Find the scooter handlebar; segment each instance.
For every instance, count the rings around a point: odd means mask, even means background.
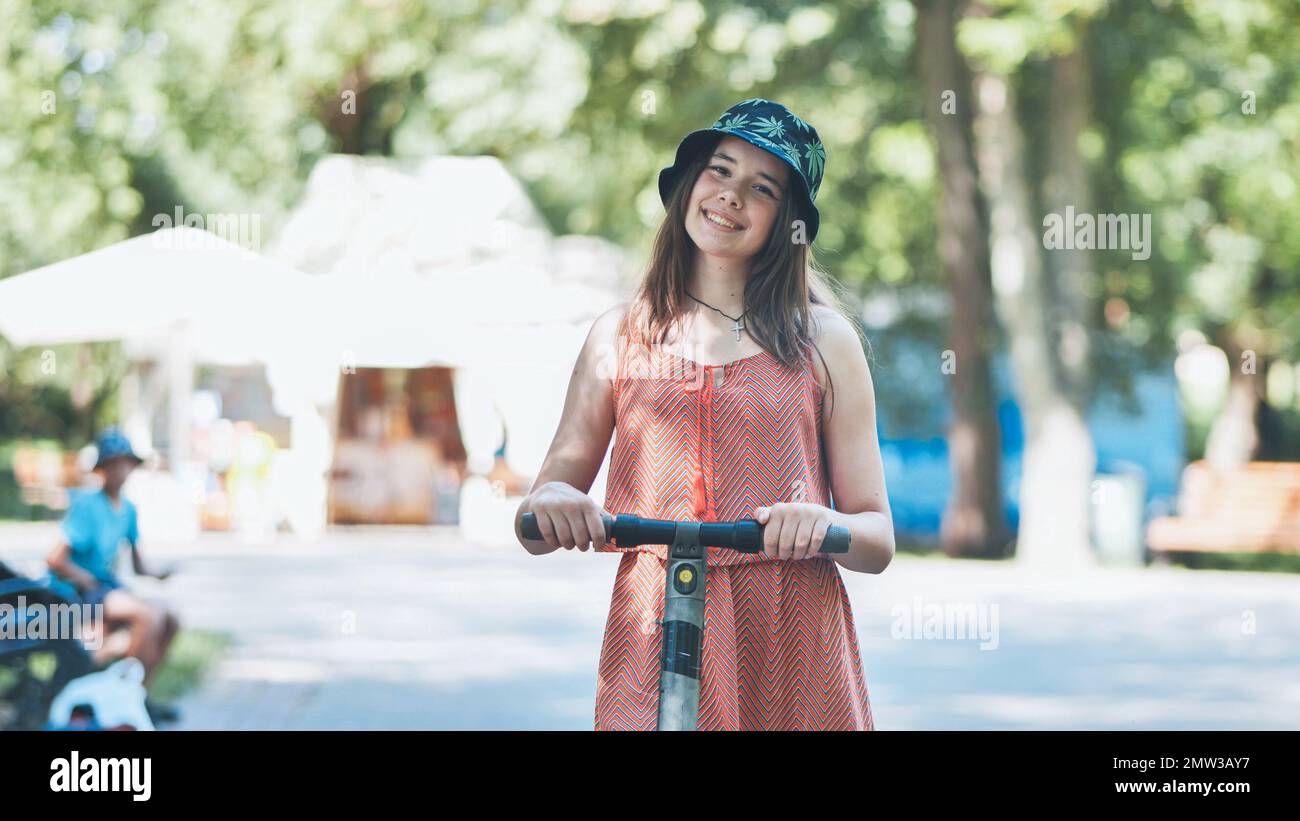
[[[645,519],[624,514],[616,516],[601,514],[605,527],[605,543],[613,542],[620,547],[631,547],[648,544],[673,544],[677,525],[689,523],[670,520]],[[733,521],[700,523],[700,541],[702,545],[751,553],[762,552],[765,526],[751,518]],[[819,553],[847,553],[852,536],[847,528],[832,525],[825,534]],[[522,533],[525,538],[535,540],[543,539],[534,513],[525,513],[522,520]]]

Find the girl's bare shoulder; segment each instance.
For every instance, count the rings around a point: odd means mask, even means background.
[[[854,353],[863,354],[862,342],[858,332],[849,319],[838,311],[824,305],[812,305],[812,311],[815,321],[813,325],[813,340],[823,351],[824,355],[830,356],[828,350],[833,351],[841,358],[847,356],[852,359]]]
[[[611,307],[595,318],[589,332],[580,359],[579,367],[585,366],[594,374],[608,380],[616,371],[616,364],[619,358],[619,347],[618,342],[620,327],[628,309],[629,303],[624,302]]]
[[[614,305],[599,315],[593,323],[593,330],[599,330],[604,333],[616,333],[621,322],[630,307],[630,301],[625,301]]]
[[[601,313],[593,322],[588,338],[588,346],[601,350],[612,347],[616,344],[623,320],[629,308],[630,302],[621,302]]]
[[[822,336],[828,333],[842,333],[845,329],[852,333],[852,327],[848,320],[838,311],[826,305],[818,304],[811,304],[811,312],[814,319],[813,328],[815,335]]]
[[[821,356],[814,358],[819,383],[825,386],[841,377],[860,380],[866,376],[867,364],[861,338],[849,319],[839,312],[827,306],[813,304],[812,311],[815,318],[813,340]]]

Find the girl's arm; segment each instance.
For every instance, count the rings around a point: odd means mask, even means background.
[[[593,324],[572,372],[561,418],[554,438],[528,496],[521,504],[516,514],[515,531],[520,543],[531,553],[539,555],[556,550],[544,540],[524,539],[521,530],[523,513],[532,512],[531,504],[537,494],[552,482],[567,485],[582,494],[588,493],[602,464],[614,430],[612,379],[617,361],[615,344],[618,324],[625,310],[625,305],[619,305],[598,317]],[[588,511],[593,529],[601,523],[593,511]]]
[[[878,574],[888,566],[895,552],[895,539],[877,431],[873,380],[859,337],[847,320],[831,311],[823,311],[822,317],[823,332],[817,342],[833,383],[833,390],[825,393],[823,413],[823,438],[836,510],[830,511],[833,524],[849,528],[852,537],[850,553],[829,555],[848,570]],[[821,360],[814,355],[815,366],[821,371]]]

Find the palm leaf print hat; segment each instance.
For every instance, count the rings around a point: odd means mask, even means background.
[[[780,103],[760,98],[742,101],[730,107],[711,127],[690,132],[679,144],[673,165],[663,168],[660,173],[658,183],[662,201],[666,205],[679,178],[686,165],[713,135],[732,135],[770,152],[788,164],[801,184],[795,186],[806,216],[809,243],[816,237],[821,216],[814,202],[825,171],[826,151],[815,129]]]

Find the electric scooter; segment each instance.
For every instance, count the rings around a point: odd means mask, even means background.
[[[707,546],[756,553],[763,551],[764,525],[752,519],[723,522],[704,522],[644,519],[635,516],[602,514],[606,543],[613,542],[620,548],[650,544],[669,545],[666,577],[657,729],[661,731],[692,731],[697,729],[700,688],[700,671],[707,569]],[[846,528],[831,525],[824,538],[819,553],[845,553],[849,549],[851,534]],[[525,538],[539,540],[543,538],[534,513],[525,513],[522,519],[522,532]]]

